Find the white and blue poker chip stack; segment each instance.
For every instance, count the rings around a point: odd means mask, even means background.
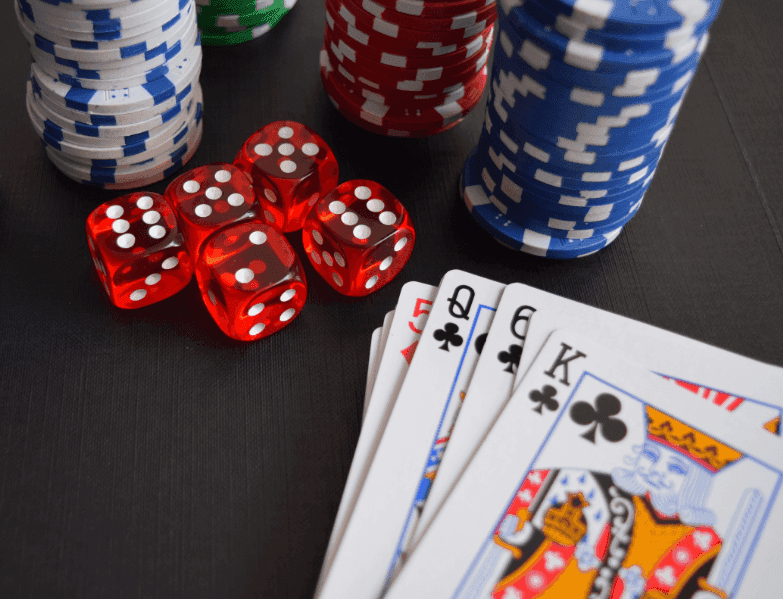
[[[33,127],[41,138],[51,161],[67,176],[77,181],[111,189],[127,189],[145,186],[166,178],[184,165],[194,154],[201,140],[203,99],[198,80],[201,68],[201,45],[194,0],[13,0],[21,30],[28,42],[33,59],[27,90],[27,108]]]
[[[476,221],[504,245],[534,255],[562,259],[592,254],[612,242],[640,207],[708,39],[707,30],[719,11],[720,0],[499,0],[498,36],[484,126],[479,142],[463,168],[461,188],[464,201]]]

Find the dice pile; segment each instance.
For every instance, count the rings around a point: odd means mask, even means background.
[[[193,156],[201,140],[202,93],[198,81],[201,65],[201,47],[193,0],[77,0],[62,3],[51,0],[19,0],[13,2],[21,31],[28,42],[33,59],[27,90],[27,109],[33,127],[45,145],[48,156],[61,172],[74,180],[111,189],[126,189],[154,183],[172,174]]]
[[[490,53],[496,9],[494,0],[327,0],[324,45],[320,56],[321,78],[330,100],[347,119],[368,130],[387,136],[422,137],[445,131],[460,122],[481,100],[487,78],[486,64]]]
[[[296,4],[296,0],[196,0],[198,15],[197,21],[201,32],[203,45],[211,46],[240,44],[262,36],[271,30],[288,12]]]
[[[504,245],[535,255],[563,259],[590,255],[611,243],[639,210],[705,47],[710,26],[718,12],[721,0],[657,0],[650,2],[618,2],[610,0],[499,0],[498,42],[493,64],[490,99],[487,104],[485,123],[478,145],[463,168],[463,197],[475,220]]]
[[[411,255],[416,235],[407,211],[392,193],[376,182],[357,179],[338,185],[338,163],[332,151],[320,136],[306,126],[290,121],[278,121],[261,128],[244,143],[233,164],[217,163],[196,168],[174,179],[162,195],[144,192],[132,193],[103,204],[90,213],[86,225],[88,244],[97,272],[112,303],[121,308],[139,308],[173,296],[188,284],[194,272],[205,306],[221,330],[234,339],[248,341],[265,337],[285,327],[298,315],[305,303],[308,289],[302,264],[283,233],[302,230],[304,248],[316,271],[337,291],[348,296],[364,296],[386,285],[399,273]]]

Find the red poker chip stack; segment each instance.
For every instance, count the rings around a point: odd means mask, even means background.
[[[326,21],[324,45],[320,56],[321,78],[330,100],[347,119],[370,131],[388,136],[405,137],[424,137],[445,131],[460,122],[480,101],[487,79],[486,65],[491,48],[496,9],[494,0],[455,0],[434,2],[426,0],[326,0]]]

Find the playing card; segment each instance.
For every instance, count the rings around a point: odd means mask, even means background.
[[[320,595],[324,599],[355,597],[374,599],[381,595],[399,560],[415,524],[459,406],[504,286],[498,283],[459,271],[449,271],[441,282],[438,294],[380,443]]]
[[[383,325],[380,329],[376,329],[379,333],[377,340],[373,337],[371,343],[377,342],[374,356],[371,354],[371,370],[368,371],[368,378],[362,419],[364,420],[370,402],[371,396],[375,381],[381,361],[395,311],[393,310],[385,314]]]
[[[403,286],[395,310],[387,315],[384,321],[384,329],[389,322],[388,334],[381,355],[377,373],[348,476],[324,560],[316,593],[317,598],[330,572],[332,563],[343,537],[348,519],[353,511],[360,490],[364,482],[408,368],[416,350],[417,343],[431,310],[438,288],[421,283],[409,282]]]
[[[507,285],[474,378],[451,437],[415,535],[417,540],[443,502],[509,396],[509,379],[515,375],[517,386],[549,334],[557,328],[568,327],[601,341],[626,357],[659,374],[669,376],[694,393],[691,400],[751,421],[771,432],[778,431],[783,403],[783,370],[655,327],[563,298],[519,283]]]
[[[377,372],[383,327],[378,327],[372,332],[370,347],[370,353],[368,363],[368,368],[362,415],[363,420],[369,403],[372,390]],[[386,315],[388,316],[393,313],[393,311]]]
[[[515,284],[507,286],[499,303],[483,348],[461,408],[460,415],[451,432],[448,449],[443,456],[413,537],[416,541],[444,500],[479,441],[480,437],[488,428],[488,424],[510,395],[522,353],[529,324],[537,309],[526,301],[525,295],[518,292],[520,287],[531,289],[524,285]],[[511,289],[516,289],[518,293],[508,294]]]
[[[782,553],[779,536],[783,522],[780,488],[783,481],[783,441],[719,410],[706,411],[689,393],[570,330],[553,332],[389,591],[386,599],[529,599],[534,597],[656,599],[738,599],[776,596],[783,583]]]

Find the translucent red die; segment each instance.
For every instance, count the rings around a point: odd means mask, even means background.
[[[235,165],[249,174],[268,222],[281,231],[289,232],[301,229],[308,213],[317,202],[337,185],[339,173],[338,163],[332,151],[321,137],[305,125],[291,121],[277,121],[262,128],[247,139],[234,160]]]
[[[366,180],[353,180],[341,184],[320,201],[307,217],[303,230],[303,244],[310,260],[318,273],[338,292],[351,296],[364,296],[384,286],[398,274],[411,255],[415,240],[415,233],[409,214],[395,196],[380,184]]]
[[[112,303],[121,308],[139,308],[165,299],[177,293],[189,283],[193,272],[193,265],[187,251],[173,211],[161,194],[138,192],[126,195],[101,205],[89,215],[86,224],[88,246],[100,278]]]
[[[172,181],[165,191],[165,197],[177,214],[190,253],[195,260],[204,242],[209,236],[224,226],[244,220],[259,218],[260,209],[249,177],[234,165],[223,163],[212,163],[189,171]]]
[[[225,334],[237,340],[249,341],[268,336],[290,324],[303,308],[307,293],[306,281],[302,266],[293,249],[283,235],[265,223],[255,220],[230,225],[222,229],[207,240],[196,262],[196,276],[203,300],[212,317]]]

